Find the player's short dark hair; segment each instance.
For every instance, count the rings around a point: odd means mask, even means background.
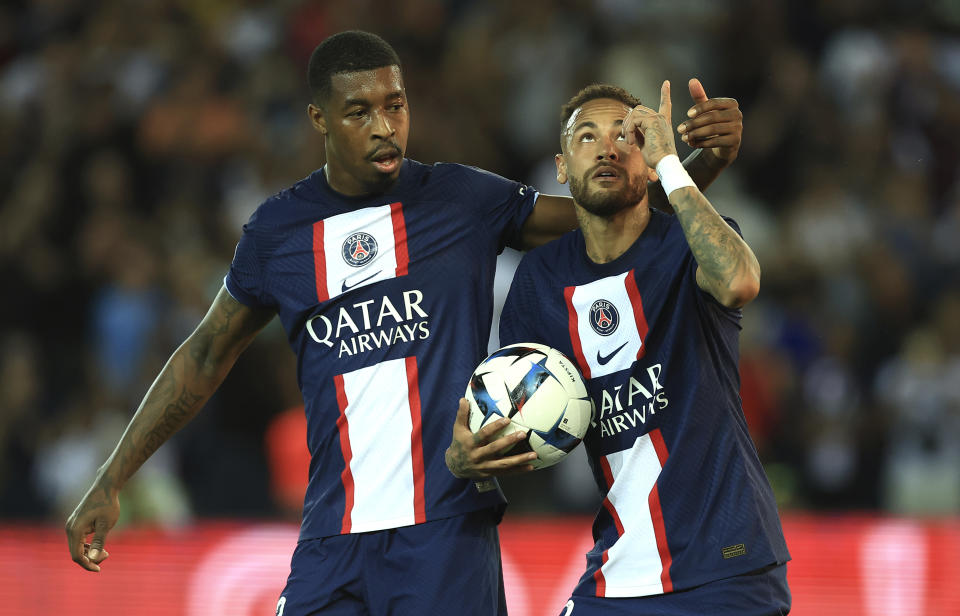
[[[320,43],[312,52],[308,66],[308,83],[311,95],[316,104],[321,105],[329,98],[332,89],[331,80],[332,75],[340,73],[366,71],[388,66],[400,66],[400,59],[395,50],[383,39],[375,34],[357,30],[351,30],[338,33],[330,36]]]
[[[617,100],[632,108],[640,104],[640,99],[634,96],[624,89],[614,85],[594,83],[583,88],[561,107],[561,121],[560,125],[561,143],[563,142],[563,137],[566,125],[574,111],[589,101],[597,99],[610,99]]]

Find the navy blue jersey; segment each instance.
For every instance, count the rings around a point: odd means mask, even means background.
[[[304,539],[406,526],[502,504],[504,500],[496,481],[474,482],[455,478],[444,465],[457,405],[474,368],[485,355],[493,308],[492,289],[496,257],[506,244],[515,243],[538,195],[533,189],[480,170],[456,164],[425,165],[405,159],[397,182],[387,193],[371,197],[348,198],[330,189],[322,169],[264,202],[246,224],[224,285],[233,297],[245,305],[276,310],[298,360],[298,380],[305,402],[311,463],[300,537]]]
[[[553,346],[575,360],[586,378],[597,411],[584,441],[595,478],[604,497],[593,527],[596,548],[587,555],[587,570],[573,595],[620,597],[653,595],[682,589],[789,560],[772,491],[759,461],[743,415],[739,394],[738,345],[741,311],[725,308],[695,284],[696,263],[677,218],[652,210],[650,222],[638,240],[620,258],[606,264],[594,264],[586,255],[583,233],[579,229],[525,255],[518,269],[501,316],[501,343],[536,342]]]

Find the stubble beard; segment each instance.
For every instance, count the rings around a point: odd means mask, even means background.
[[[647,187],[646,182],[640,181],[635,178],[629,178],[626,184],[620,189],[616,191],[596,191],[591,194],[588,189],[589,179],[586,175],[594,173],[590,171],[581,178],[570,177],[570,192],[576,203],[593,215],[604,218],[608,218],[639,203],[646,194]]]

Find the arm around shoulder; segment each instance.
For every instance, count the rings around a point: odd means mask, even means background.
[[[541,194],[538,198],[535,206],[521,229],[521,244],[518,248],[522,250],[529,250],[553,240],[577,227],[577,219],[573,201],[571,197]]]

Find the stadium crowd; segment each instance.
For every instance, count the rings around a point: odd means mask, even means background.
[[[306,121],[305,63],[315,44],[332,32],[360,27],[383,35],[401,53],[414,124],[408,154],[417,160],[466,162],[532,184],[545,193],[560,192],[552,171],[560,104],[589,81],[616,83],[651,101],[663,77],[680,84],[697,75],[711,96],[735,96],[744,114],[744,141],[738,160],[708,192],[719,211],[738,219],[763,268],[761,296],[745,310],[741,365],[742,394],[749,425],[783,509],[872,510],[917,514],[960,514],[960,86],[960,5],[931,1],[922,10],[905,1],[631,0],[406,0],[386,6],[372,0],[349,2],[135,0],[131,1],[37,0],[0,5],[0,270],[6,299],[0,306],[0,518],[62,521],[76,504],[166,357],[199,320],[222,281],[243,222],[264,198],[322,165],[322,142]],[[178,523],[196,516],[277,516],[297,511],[279,494],[266,435],[283,412],[300,404],[293,357],[276,322],[254,342],[205,411],[156,455],[129,484],[124,500],[127,519]],[[571,462],[504,483],[516,511],[591,511],[594,489],[582,469]],[[685,110],[685,88],[675,87],[674,106]],[[506,254],[505,275],[517,254]]]

